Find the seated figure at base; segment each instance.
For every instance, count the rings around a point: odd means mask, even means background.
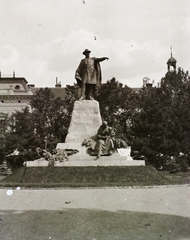
[[[128,146],[128,144],[123,140],[115,136],[115,132],[113,128],[108,126],[108,125],[107,121],[103,121],[97,132],[96,136],[93,136],[89,138],[84,139],[82,146],[86,146],[87,148],[87,153],[90,155],[97,156],[96,160],[102,156],[109,156],[113,154],[119,150],[117,149],[126,149]]]
[[[99,128],[97,134],[97,138],[96,143],[94,149],[94,155],[97,155],[97,159],[98,158],[102,155],[111,155],[114,150],[114,144],[112,139],[111,138],[111,132],[112,128],[109,127],[107,122],[105,121],[103,121],[101,126]]]

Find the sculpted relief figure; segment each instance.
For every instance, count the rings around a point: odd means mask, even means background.
[[[101,126],[99,128],[97,134],[97,139],[96,144],[94,149],[94,153],[96,153],[98,158],[102,155],[110,155],[112,154],[112,150],[114,150],[114,143],[112,139],[111,138],[111,132],[112,128],[109,127],[107,121],[103,121]]]
[[[75,79],[76,79],[78,84],[81,89],[81,98],[80,96],[79,100],[94,100],[93,95],[95,89],[101,85],[101,68],[99,63],[102,61],[110,59],[108,57],[96,58],[95,57],[91,58],[90,55],[91,51],[87,49],[85,49],[83,53],[84,56],[85,54],[85,58],[81,60],[81,61],[76,71],[75,75]]]

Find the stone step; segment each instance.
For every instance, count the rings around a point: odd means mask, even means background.
[[[94,160],[95,158],[92,160],[85,160],[71,161],[59,162],[55,162],[55,167],[81,167],[98,166],[134,166],[145,166],[145,161],[141,160],[126,160],[121,159],[117,160],[111,159],[105,159],[105,157],[101,157],[97,160]]]
[[[127,160],[126,157],[123,157],[115,158],[112,156],[102,156],[96,160],[96,157],[74,160],[70,160],[62,162],[56,161],[54,163],[54,167],[80,167],[99,166],[145,166],[145,161],[143,160]],[[49,162],[45,160],[37,160],[33,161],[27,161],[26,166],[27,167],[47,167],[49,164]]]

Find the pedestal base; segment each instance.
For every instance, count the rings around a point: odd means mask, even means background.
[[[128,150],[129,154],[125,156],[121,156],[118,151],[117,149],[114,154],[110,156],[102,156],[96,160],[96,156],[92,156],[87,153],[87,148],[81,145],[81,143],[58,143],[56,148],[61,150],[68,149],[75,149],[79,152],[70,156],[69,157],[68,161],[60,162],[56,161],[54,165],[56,167],[61,167],[65,166],[69,167],[76,166],[80,167],[95,166],[145,166],[145,161],[143,160],[133,160],[130,156],[130,150],[129,152]]]
[[[68,161],[66,161],[66,160],[62,162],[56,161],[54,163],[54,167],[84,167],[95,166],[93,167],[100,166],[145,166],[145,161],[143,160],[133,160],[130,156],[130,149],[128,149],[129,154],[125,156],[120,155],[118,150],[116,150],[114,154],[110,156],[101,156],[98,160],[96,156],[92,156],[87,153],[87,148],[81,145],[81,143],[58,143],[56,148],[62,150],[69,149],[78,150],[78,152],[69,156]],[[46,167],[50,164],[47,160],[39,159],[38,160],[32,161],[27,161],[26,166],[29,167]]]
[[[116,150],[114,154],[110,156],[102,156],[96,160],[96,156],[90,156],[87,152],[87,148],[81,145],[84,140],[96,135],[97,131],[100,126],[102,122],[99,107],[99,103],[94,100],[92,101],[84,100],[82,101],[75,101],[71,121],[65,143],[58,143],[56,148],[62,150],[68,149],[71,150],[77,150],[77,153],[68,156],[68,161],[58,162],[60,161],[55,161],[54,164],[55,167],[74,167],[79,166],[77,167],[98,166],[140,166],[145,165],[145,161],[141,160],[133,160],[130,155],[130,147],[127,149],[120,149]],[[48,166],[49,161],[43,160],[36,160],[25,163],[28,168],[29,167]]]

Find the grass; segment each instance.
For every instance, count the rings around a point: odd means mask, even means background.
[[[154,240],[161,239],[182,240],[189,239],[190,233],[190,219],[184,217],[152,213],[145,213],[126,211],[122,211],[114,212],[97,210],[81,209],[67,209],[69,210],[53,211],[27,211],[23,212],[9,211],[0,212],[0,239],[29,240],[39,240],[44,239],[61,240],[65,239],[82,240],[90,239],[107,240],[117,239],[121,240],[123,239],[127,240],[138,239],[145,240],[149,239]]]
[[[173,183],[171,184],[189,184],[190,182],[190,171],[186,172],[180,172],[176,174],[171,174],[167,171],[161,171],[160,173],[167,178]]]
[[[19,240],[32,240],[51,239],[62,240],[66,239],[81,240],[91,239],[106,240],[124,240],[140,239],[143,240],[148,239],[155,240],[159,239],[178,240],[185,240],[189,239],[190,233],[190,218],[178,216],[154,213],[125,211],[111,211],[88,209],[68,209],[64,208],[58,211],[43,210],[35,211],[0,211],[0,239],[6,240],[10,239]],[[164,171],[160,172],[149,166],[127,167],[67,167],[53,168],[55,167],[23,168],[17,169],[14,173],[8,176],[0,182],[0,187],[12,187],[16,186],[41,188],[48,187],[98,187],[113,186],[124,187],[161,185],[184,184],[190,183],[190,176],[189,172],[176,174],[170,174]]]
[[[119,186],[123,187],[144,186],[182,184],[190,184],[190,176],[189,172],[171,175],[166,172],[158,172],[153,168],[149,166],[127,166],[125,167],[56,167],[36,167],[25,168],[23,167],[18,169],[12,174],[8,176],[0,182],[0,186],[3,187],[18,186],[18,184],[23,187],[106,187]]]

